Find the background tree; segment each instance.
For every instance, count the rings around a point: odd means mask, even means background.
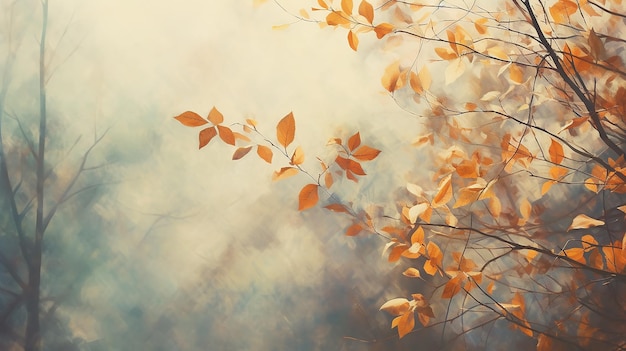
[[[79,135],[68,145],[67,138],[72,129],[65,126],[64,114],[54,109],[54,100],[49,104],[48,87],[55,72],[72,54],[78,46],[63,50],[60,45],[67,33],[67,27],[50,43],[48,36],[48,18],[49,2],[45,0],[40,3],[28,1],[6,1],[2,2],[3,24],[6,36],[2,42],[4,55],[0,100],[0,195],[2,210],[0,241],[0,330],[2,334],[0,348],[7,349],[41,350],[45,339],[47,349],[75,349],[71,335],[64,326],[66,322],[56,312],[75,291],[75,287],[84,279],[84,273],[74,268],[86,257],[95,255],[90,239],[85,239],[83,247],[73,246],[77,251],[70,255],[64,250],[64,244],[73,240],[68,235],[87,230],[68,222],[60,226],[52,220],[64,216],[63,208],[73,213],[83,211],[85,221],[94,219],[87,210],[99,193],[95,190],[103,181],[96,171],[102,167],[90,161],[91,155],[106,133],[94,128],[93,140],[84,142]],[[29,24],[29,15],[40,15],[39,27],[33,29]],[[37,72],[36,79],[19,75],[22,71]],[[31,33],[39,31],[38,40],[31,40]],[[36,61],[23,59],[36,56]],[[23,66],[32,65],[30,69]]]
[[[519,331],[509,342],[523,349],[533,346],[539,350],[578,349],[623,349],[626,307],[620,297],[624,294],[626,271],[624,157],[626,99],[623,26],[625,15],[619,1],[504,1],[478,5],[452,1],[425,2],[385,1],[380,3],[318,0],[312,9],[293,11],[298,20],[346,30],[348,45],[354,50],[371,44],[369,32],[384,42],[380,46],[396,57],[382,75],[381,84],[402,107],[417,117],[420,131],[413,143],[431,165],[426,173],[421,162],[407,176],[409,180],[390,203],[364,203],[344,189],[366,175],[367,163],[379,157],[379,150],[362,142],[360,132],[330,139],[331,154],[319,158],[319,172],[304,167],[305,152],[295,144],[296,120],[290,112],[277,123],[275,139],[253,119],[247,119],[240,134],[214,107],[205,118],[189,110],[176,117],[183,125],[202,128],[199,134],[200,149],[216,137],[236,148],[232,158],[237,160],[252,152],[268,163],[281,163],[273,178],[277,180],[299,174],[309,179],[298,195],[300,211],[324,202],[324,208],[350,218],[346,235],[372,233],[384,239],[388,260],[403,265],[405,277],[415,280],[414,289],[380,307],[395,317],[391,323],[401,338],[429,329],[438,330],[443,346],[485,349],[503,326]],[[402,150],[393,150],[395,160]],[[409,154],[406,163],[415,162]]]

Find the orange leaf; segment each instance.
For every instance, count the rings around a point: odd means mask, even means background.
[[[279,170],[274,172],[272,179],[273,181],[284,179],[295,175],[298,173],[298,169],[293,167],[284,167]]]
[[[233,132],[235,139],[239,139],[250,143],[251,139],[245,135],[242,134],[237,132]]]
[[[333,178],[331,173],[326,173],[325,178],[325,185],[328,190],[333,184]]]
[[[345,12],[347,14],[351,14],[353,9],[353,1],[351,0],[342,0],[341,3],[341,7],[344,13]]]
[[[445,286],[441,297],[445,299],[449,299],[456,295],[457,293],[461,291],[461,284],[463,279],[462,279],[464,275],[463,273],[459,272],[456,276],[448,281]]]
[[[252,146],[247,146],[249,147],[241,147],[237,149],[234,153],[232,157],[232,160],[238,160],[245,156],[252,148]]]
[[[357,223],[355,223],[346,229],[346,231],[345,235],[348,236],[354,236],[360,233],[362,230],[363,229],[361,225]]]
[[[361,161],[367,161],[372,160],[377,157],[380,153],[381,151],[377,149],[370,147],[366,145],[364,145],[359,148],[353,153],[352,154],[353,157]]]
[[[319,200],[318,193],[318,184],[306,184],[302,189],[299,194],[299,205],[298,210],[301,211],[308,209],[315,206]]]
[[[474,24],[476,29],[479,34],[484,34],[487,32],[487,28],[485,25],[488,19],[483,17],[475,21]]]
[[[435,51],[438,56],[445,60],[450,60],[454,59],[458,57],[459,56],[450,49],[446,48],[442,48],[438,47],[439,48],[435,48]]]
[[[403,314],[409,310],[410,304],[408,300],[404,298],[395,298],[386,302],[378,309],[384,311],[394,316],[399,316],[397,315]]]
[[[373,22],[374,16],[374,10],[372,5],[365,0],[362,0],[359,6],[359,7],[358,11],[360,15],[364,16],[370,24]]]
[[[423,94],[424,90],[421,84],[420,78],[419,77],[415,72],[411,71],[410,74],[410,78],[409,82],[411,87],[414,91],[415,93],[419,94]]]
[[[227,127],[220,125],[216,125],[220,138],[226,143],[234,146],[235,144],[235,137],[231,129]]]
[[[200,149],[207,145],[211,140],[211,139],[217,135],[217,132],[215,127],[206,128],[199,132],[199,149]]]
[[[338,203],[333,203],[323,207],[325,208],[332,211],[342,213],[349,213],[349,210],[343,205]]]
[[[361,141],[359,132],[357,132],[349,138],[348,143],[348,147],[350,151],[352,151],[360,145]]]
[[[564,157],[564,153],[562,145],[553,139],[551,139],[551,144],[549,148],[549,151],[551,162],[558,164],[559,164],[563,161]]]
[[[222,123],[224,119],[223,115],[214,107],[213,107],[210,112],[208,116],[208,120],[212,123],[216,125]]]
[[[399,338],[401,338],[413,330],[415,324],[414,313],[415,312],[408,310],[410,311],[405,312],[400,318],[398,322],[398,330]]]
[[[292,111],[290,113],[280,120],[277,126],[277,139],[280,144],[285,148],[294,141],[295,133],[295,121]]]
[[[409,268],[407,268],[402,274],[405,276],[412,278],[420,278],[420,272],[418,269],[411,267]]]
[[[374,28],[374,30],[376,34],[378,39],[382,38],[386,35],[392,32],[394,28],[391,24],[387,23],[381,23]]]
[[[181,123],[186,126],[191,127],[195,127],[203,125],[209,123],[199,115],[196,113],[191,111],[187,111],[173,118],[177,119],[180,123]]]
[[[404,244],[399,244],[395,246],[394,246],[391,251],[389,255],[388,260],[390,262],[395,262],[399,260],[403,253],[407,250],[408,250],[408,246]]]
[[[568,0],[560,0],[549,8],[550,13],[556,23],[565,23],[569,18],[569,16],[577,12],[578,6],[574,1]]]
[[[399,66],[399,62],[395,62],[390,65],[386,68],[382,77],[381,78],[381,82],[383,86],[387,91],[391,92],[395,91],[400,74]]]
[[[510,79],[514,82],[519,83],[523,83],[523,78],[524,78],[522,69],[517,65],[512,63],[509,67],[509,69]]]
[[[343,13],[335,11],[332,11],[327,15],[326,20],[327,24],[333,26],[339,25],[346,24],[350,23],[350,20],[343,15]]]
[[[568,228],[567,231],[568,231],[572,229],[584,229],[592,227],[604,225],[605,223],[604,221],[595,219],[588,216],[584,214],[580,214],[574,218],[571,224]]]
[[[433,208],[441,207],[447,203],[452,197],[452,188],[451,175],[446,176],[439,184],[438,192],[433,199],[431,204]]]
[[[356,34],[350,30],[348,33],[348,42],[350,47],[355,51],[357,51],[359,40]]]
[[[586,264],[586,261],[584,257],[584,249],[582,248],[571,248],[564,251],[565,255],[569,258],[574,260],[582,264]]]
[[[271,164],[272,160],[273,154],[272,150],[269,147],[261,145],[257,145],[257,153],[259,157],[266,161],[266,162]]]
[[[295,150],[291,158],[291,162],[290,160],[291,165],[299,165],[303,163],[304,161],[304,154],[301,147],[299,145]]]
[[[318,0],[318,3],[322,8],[327,9],[328,9],[328,5],[326,4],[324,0]]]
[[[349,165],[347,171],[350,172],[354,173],[354,174],[362,176],[366,175],[366,174],[361,165],[357,162],[353,160],[349,160]]]

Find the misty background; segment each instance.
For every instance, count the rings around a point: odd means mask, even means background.
[[[316,156],[327,155],[326,141],[331,137],[345,138],[360,130],[363,142],[384,151],[366,170],[370,175],[357,185],[345,183],[344,195],[359,201],[380,202],[391,199],[391,190],[403,185],[406,155],[413,152],[407,142],[420,133],[417,121],[399,108],[380,85],[380,74],[394,57],[374,45],[376,40],[363,36],[358,54],[349,49],[343,30],[321,29],[314,23],[295,23],[280,31],[271,27],[296,20],[273,3],[253,7],[252,1],[211,2],[203,1],[85,1],[59,0],[50,2],[47,61],[50,159],[58,160],[54,176],[61,181],[73,171],[87,148],[104,133],[89,162],[95,169],[80,181],[90,189],[66,203],[46,234],[42,284],[50,317],[43,322],[48,350],[369,350],[400,349],[418,341],[426,347],[440,336],[434,331],[416,332],[400,341],[389,326],[391,317],[377,310],[387,300],[418,289],[418,282],[401,276],[402,267],[391,265],[381,255],[384,242],[373,236],[346,237],[342,234],[349,221],[318,208],[301,213],[297,212],[297,192],[308,180],[298,176],[274,184],[270,174],[280,166],[269,166],[251,154],[241,161],[230,161],[233,149],[215,141],[198,152],[197,130],[182,126],[172,118],[187,109],[205,115],[215,105],[231,124],[255,117],[261,131],[273,137],[277,121],[292,110],[296,118],[296,143],[303,146],[306,157],[304,167],[317,172]],[[25,126],[28,137],[37,135],[38,40],[41,29],[41,10],[38,1],[2,1],[1,52],[13,48],[18,58],[12,69],[4,134],[9,155],[28,154],[18,131],[18,120]],[[286,10],[296,12],[301,8],[294,2],[285,2]]]

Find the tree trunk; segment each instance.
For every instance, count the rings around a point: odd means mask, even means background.
[[[27,319],[24,350],[27,351],[40,351],[42,347],[40,325],[40,291],[41,269],[41,251],[39,247],[34,250],[38,252],[33,252],[31,265],[29,268],[29,274],[28,289],[26,292],[26,303]]]

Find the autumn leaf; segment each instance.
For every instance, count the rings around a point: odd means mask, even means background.
[[[411,267],[409,267],[402,273],[404,276],[412,278],[420,278],[420,272],[418,269]]]
[[[295,149],[290,161],[291,165],[299,165],[303,163],[304,161],[304,153],[301,147],[299,146]]]
[[[460,291],[461,291],[461,285],[464,274],[460,271],[456,276],[448,281],[444,287],[441,297],[445,299],[450,299],[454,296]]]
[[[386,68],[382,77],[381,78],[381,82],[383,86],[386,90],[393,93],[396,89],[397,84],[400,74],[399,66],[399,62],[395,62],[390,65]]]
[[[550,7],[549,11],[553,18],[556,23],[564,23],[570,18],[568,17],[578,11],[578,5],[574,1],[568,0],[560,0]]]
[[[565,256],[582,264],[586,264],[586,261],[584,257],[584,249],[582,248],[569,248],[571,249],[564,250],[564,252]]]
[[[342,204],[337,203],[333,203],[323,207],[325,208],[332,211],[342,213],[350,213],[350,211]]]
[[[345,235],[348,236],[355,236],[360,233],[363,229],[363,228],[360,224],[356,223],[346,229]]]
[[[395,298],[386,302],[381,306],[379,310],[384,311],[394,316],[397,316],[403,314],[409,310],[410,305],[409,301],[405,298]]]
[[[232,157],[232,160],[238,160],[244,157],[252,148],[252,146],[247,146],[249,147],[241,147],[237,149],[234,153]]]
[[[366,145],[362,145],[364,146],[359,147],[356,151],[352,153],[352,156],[357,159],[361,161],[369,161],[374,159],[375,158],[379,155],[381,151],[377,149],[370,147]]]
[[[332,174],[329,172],[328,171],[325,175],[324,180],[325,187],[328,189],[330,189],[333,184],[334,181],[333,180]]]
[[[413,330],[415,323],[414,312],[412,311],[407,311],[401,316],[398,322],[398,327],[397,325],[399,337],[400,339]]]
[[[207,145],[217,134],[215,127],[210,127],[202,130],[199,134],[199,149],[200,149]]]
[[[260,158],[267,162],[271,164],[273,156],[273,152],[272,151],[269,147],[262,145],[258,145],[257,148],[257,153]]]
[[[332,11],[327,15],[326,19],[326,23],[331,26],[346,24],[350,23],[349,19],[345,17],[343,13],[336,11]]]
[[[226,143],[234,146],[235,144],[235,137],[231,129],[227,127],[220,125],[216,125],[219,135],[220,138]]]
[[[284,167],[279,170],[274,172],[272,179],[273,180],[275,181],[287,178],[295,175],[299,172],[297,168],[293,167]]]
[[[350,47],[355,51],[357,51],[359,40],[356,34],[351,30],[348,33],[348,42]]]
[[[376,34],[378,39],[382,38],[386,35],[390,33],[394,30],[394,28],[391,24],[387,23],[382,23],[376,26],[375,26],[374,30]]]
[[[556,164],[560,164],[563,161],[564,157],[564,153],[562,145],[558,142],[553,139],[551,139],[551,144],[549,148],[550,161]]]
[[[341,0],[341,7],[344,13],[345,12],[347,14],[351,14],[353,9],[353,1],[351,0]]]
[[[517,65],[512,63],[509,67],[509,76],[512,81],[519,84],[523,83],[524,78],[522,69]]]
[[[290,111],[290,113],[280,120],[277,126],[277,139],[280,144],[285,148],[293,142],[295,135],[295,120],[293,115]]]
[[[455,59],[459,56],[449,48],[443,48],[437,47],[439,48],[435,48],[435,53],[443,59],[446,60],[451,60]]]
[[[362,0],[359,6],[358,10],[359,14],[366,18],[366,19],[370,24],[373,23],[374,15],[374,11],[373,7],[370,3],[365,0]]]
[[[203,125],[209,123],[199,115],[196,113],[191,111],[187,111],[175,117],[174,118],[184,125],[190,127],[195,127]]]
[[[299,194],[299,205],[298,210],[303,211],[310,208],[315,206],[319,200],[318,193],[318,184],[306,184],[302,189]]]
[[[224,119],[223,115],[214,107],[213,107],[209,113],[208,118],[209,121],[215,125],[222,123]]]
[[[573,220],[571,224],[568,228],[567,231],[569,231],[573,229],[583,229],[604,225],[605,223],[604,221],[592,218],[584,214],[578,214]]]
[[[452,184],[451,179],[452,175],[448,175],[440,181],[438,189],[436,194],[431,204],[433,208],[437,208],[442,206],[446,204],[452,197]]]
[[[350,151],[354,151],[361,143],[360,135],[359,132],[357,132],[349,138],[348,143],[348,147]]]

